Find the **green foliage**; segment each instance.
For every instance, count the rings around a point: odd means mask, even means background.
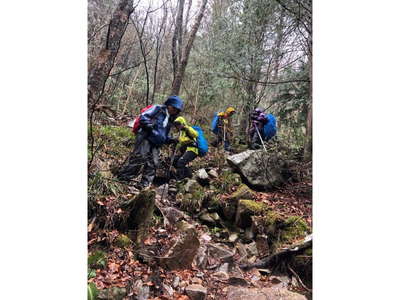
[[[106,265],[106,256],[105,252],[101,251],[102,250],[98,250],[88,256],[88,266],[91,268],[104,268]]]
[[[88,279],[94,278],[96,275],[96,270],[94,269],[89,268],[88,271]]]
[[[88,300],[96,300],[99,293],[99,291],[96,286],[93,282],[92,282],[88,284]]]

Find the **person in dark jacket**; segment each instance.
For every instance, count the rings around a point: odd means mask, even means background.
[[[154,179],[157,168],[159,164],[159,157],[160,147],[165,144],[168,144],[174,141],[169,135],[170,128],[176,118],[183,109],[183,100],[177,96],[170,96],[163,105],[155,105],[141,114],[139,120],[140,128],[137,134],[134,149],[129,155],[128,164],[121,169],[117,174],[117,178],[122,181],[130,181],[141,172],[142,176],[140,184],[137,187],[141,189],[151,185]]]
[[[265,139],[263,127],[268,122],[268,118],[266,116],[260,108],[257,108],[251,113],[250,118],[251,122],[251,126],[249,130],[250,142],[250,149],[257,149],[261,148],[262,142]]]

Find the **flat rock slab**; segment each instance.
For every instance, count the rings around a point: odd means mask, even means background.
[[[194,284],[187,286],[185,290],[186,294],[188,295],[191,300],[202,300],[206,299],[207,291],[207,289],[201,285],[197,284]]]
[[[306,297],[300,294],[289,291],[287,289],[269,288],[260,288],[262,289],[254,288],[245,288],[241,287],[229,286],[228,292],[227,299],[232,300],[250,300],[248,299],[257,300],[307,300]]]

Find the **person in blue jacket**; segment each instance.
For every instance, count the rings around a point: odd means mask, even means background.
[[[117,174],[117,178],[122,181],[129,181],[136,177],[142,168],[142,177],[138,188],[142,189],[151,185],[154,179],[157,168],[159,164],[159,158],[160,148],[162,145],[172,143],[176,141],[169,136],[170,129],[175,119],[183,109],[183,100],[177,96],[170,96],[163,105],[155,105],[142,113],[139,118],[140,128],[137,134],[134,149],[129,156],[128,164],[121,169]]]
[[[250,144],[250,149],[257,149],[261,148],[262,142],[265,138],[263,127],[268,121],[268,119],[265,114],[264,114],[262,109],[258,108],[256,108],[250,115],[251,125],[249,130]]]

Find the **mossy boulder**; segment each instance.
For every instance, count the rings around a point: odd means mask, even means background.
[[[295,240],[306,236],[306,234],[310,232],[310,229],[305,221],[301,217],[297,216],[291,216],[287,218],[283,217],[278,213],[272,210],[268,210],[261,216],[257,216],[253,217],[254,225],[258,234],[266,234],[268,237],[269,245],[272,252],[273,252],[283,244],[289,244]]]
[[[155,203],[155,190],[142,190],[138,195],[127,202],[123,204],[124,209],[129,212],[129,214],[126,220],[126,226],[130,233],[130,237],[135,243],[140,244],[143,242],[145,238],[148,233],[148,229],[151,223],[153,215]]]
[[[291,216],[284,221],[284,226],[282,230],[281,237],[281,241],[284,242],[290,242],[295,239],[300,237],[304,237],[310,230],[307,224],[301,217]]]
[[[255,215],[260,215],[264,213],[267,209],[268,208],[266,204],[262,202],[258,202],[251,200],[242,199],[238,201],[237,209],[236,212],[235,223],[238,227],[245,228],[249,227],[252,225],[252,221],[251,217]]]
[[[230,196],[225,199],[222,205],[223,214],[224,216],[227,220],[234,221],[236,214],[238,201],[241,199],[251,199],[253,198],[255,194],[247,185],[243,184],[241,184],[236,191],[231,194]]]

